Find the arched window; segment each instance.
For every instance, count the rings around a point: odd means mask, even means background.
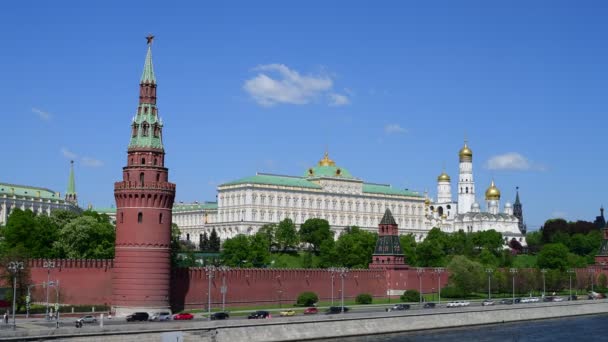
[[[142,136],[146,137],[147,135],[148,137],[149,131],[149,124],[145,122],[142,125]]]
[[[190,240],[190,234],[188,234],[190,233],[186,234],[186,238],[189,242]]]
[[[123,223],[124,221],[124,214],[122,211],[120,214],[120,223]]]
[[[156,166],[158,162],[157,158],[154,158],[154,165]]]
[[[163,222],[163,215],[161,212],[159,215],[159,224],[162,224]]]
[[[142,158],[141,161],[141,163],[142,165],[146,164],[145,159],[146,158]]]
[[[140,173],[140,181],[142,187],[144,183],[144,173],[142,173],[144,172]]]
[[[469,194],[469,190],[468,187],[465,188],[467,194],[468,192]]]
[[[138,214],[138,223],[142,223],[143,221],[143,214],[144,213],[140,212]]]
[[[135,124],[132,127],[132,137],[136,137],[137,136],[138,126],[139,125]]]
[[[160,173],[157,173],[156,177],[156,181],[159,182],[160,180]]]

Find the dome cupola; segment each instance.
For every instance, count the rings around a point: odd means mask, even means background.
[[[451,179],[449,175],[444,171],[438,176],[437,181],[440,182],[450,182]]]
[[[460,162],[466,162],[464,161],[471,162],[472,160],[473,153],[472,151],[468,146],[466,140],[465,141],[464,145],[459,152],[459,158]]]
[[[490,187],[489,186],[485,193],[485,199],[489,201],[490,200],[500,200],[500,198],[501,194],[499,189],[496,186],[494,182],[494,180],[492,180]]]

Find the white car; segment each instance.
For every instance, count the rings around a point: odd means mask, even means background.
[[[562,297],[554,297],[553,300],[553,302],[561,302],[565,299]]]
[[[470,304],[470,302],[464,301],[452,301],[447,304],[446,307],[450,308],[455,307],[462,307],[469,306]]]
[[[491,300],[487,299],[482,302],[482,306],[488,306],[495,305],[495,302]]]

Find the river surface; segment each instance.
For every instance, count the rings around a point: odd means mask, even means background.
[[[528,341],[532,342],[567,341],[579,342],[590,341],[596,342],[603,341],[608,341],[608,314],[583,316],[524,322],[509,323],[449,329],[441,329],[416,332],[334,339],[328,339],[323,341],[360,342],[408,342],[412,341],[419,342],[441,342],[496,341]]]

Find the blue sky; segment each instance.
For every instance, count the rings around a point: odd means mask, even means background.
[[[298,175],[321,158],[326,146],[335,162],[363,180],[436,193],[436,179],[444,166],[456,185],[459,152],[465,133],[473,152],[478,201],[493,177],[502,192],[502,202],[514,200],[515,186],[519,186],[528,228],[536,229],[549,217],[592,220],[605,200],[606,140],[608,97],[608,3],[601,1],[459,1],[337,1],[273,2],[265,1],[179,2],[97,2],[94,8],[87,2],[20,1],[1,4],[0,113],[3,140],[0,181],[46,187],[65,192],[70,158],[76,160],[77,187],[81,204],[107,207],[113,204],[113,182],[119,180],[126,158],[130,121],[137,107],[138,85],[146,50],[144,35],[154,33],[153,57],[158,81],[159,110],[165,124],[164,139],[171,180],[177,184],[177,201],[214,200],[216,184],[261,172]]]

